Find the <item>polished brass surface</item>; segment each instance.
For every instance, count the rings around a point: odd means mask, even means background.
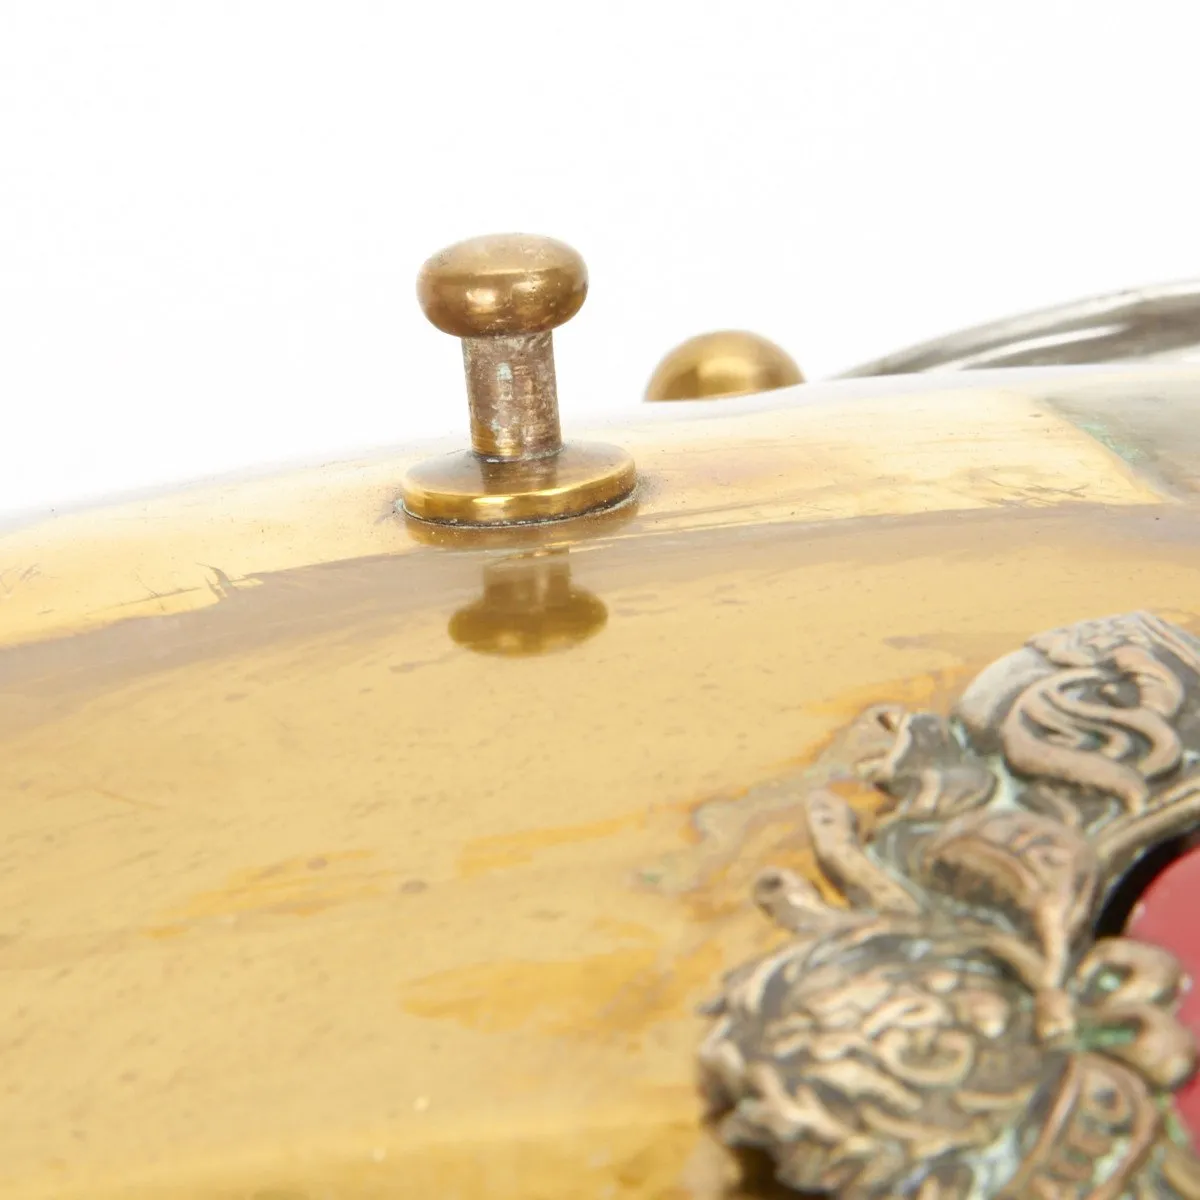
[[[762,867],[790,869],[831,898],[798,795],[821,785],[849,802],[868,836],[881,799],[858,768],[879,758],[879,737],[856,719],[882,702],[943,714],[980,670],[1039,630],[1145,606],[1195,635],[1200,616],[1200,373],[1146,369],[808,385],[802,392],[653,411],[607,434],[635,454],[644,480],[635,507],[550,525],[474,532],[407,521],[393,510],[396,473],[421,456],[415,449],[109,504],[0,530],[0,1191],[6,1200],[405,1200],[454,1194],[466,1199],[743,1200],[737,1167],[704,1129],[692,1064],[707,1024],[696,1012],[724,971],[779,942],[747,897]],[[478,604],[526,538],[570,551],[570,591],[595,597],[607,618],[588,636],[524,654],[485,652],[455,620]],[[561,586],[529,561],[530,610]]]
[[[1106,900],[1141,856],[1193,830],[1200,819],[1200,638],[1147,612],[1081,622],[1035,636],[973,679],[948,715],[881,703],[859,717],[860,774],[880,790],[868,836],[849,801],[826,786],[792,786],[820,873],[839,895],[835,904],[795,870],[766,869],[752,888],[755,901],[788,939],[734,971],[712,1013],[716,1021],[700,1051],[705,1093],[726,1142],[767,1150],[782,1182],[807,1195],[1081,1199],[1135,1194],[1145,1200],[1200,1197],[1200,1161],[1185,1174],[1170,1168],[1174,1132],[1161,1114],[1197,1067],[1197,1045],[1175,1012],[1187,984],[1181,964],[1164,950],[1127,938],[1097,938],[1096,927]]]
[[[525,460],[492,462],[468,451],[426,461],[410,469],[405,477],[404,510],[411,516],[426,521],[478,527],[551,521],[578,516],[614,505],[631,495],[637,477],[632,457],[621,448],[597,443],[568,444],[556,455]]]
[[[802,383],[805,379],[798,365],[783,349],[767,339],[748,331],[722,331],[699,335],[677,346],[657,366],[647,387],[645,398],[649,401],[709,399],[765,392]]]
[[[477,529],[395,518],[396,474],[424,461],[429,451],[388,452],[247,479],[198,485],[170,493],[58,513],[52,522],[24,522],[0,531],[0,642],[15,644],[58,639],[120,620],[175,616],[220,605],[259,586],[262,578],[306,565],[418,553],[427,545],[476,551],[621,540],[722,528],[752,529],[792,520],[819,527],[849,519],[1007,508],[1020,495],[1029,506],[1145,506],[1200,494],[1200,421],[1196,375],[1184,368],[1135,369],[1053,376],[1039,383],[996,371],[971,377],[925,376],[890,383],[806,384],[803,405],[780,396],[734,398],[719,405],[667,405],[645,418],[603,430],[645,465],[645,485],[629,503],[567,522]]]
[[[418,279],[418,296],[427,317],[437,328],[461,337],[471,425],[472,456],[430,461],[404,477],[401,506],[414,518],[451,524],[492,525],[553,520],[580,515],[627,498],[637,481],[629,455],[606,446],[573,446],[564,451],[560,427],[551,330],[576,315],[587,294],[585,263],[574,250],[552,239],[516,234],[478,238],[443,250],[424,265]]]

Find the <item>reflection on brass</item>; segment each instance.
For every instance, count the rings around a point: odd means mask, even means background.
[[[887,799],[871,830],[863,830],[843,799],[820,789],[804,800],[809,839],[821,868],[850,906],[831,906],[804,878],[778,869],[759,876],[754,900],[790,937],[775,951],[732,972],[711,1012],[717,1020],[700,1053],[706,1096],[726,1142],[767,1151],[782,1182],[803,1192],[945,1200],[1034,1197],[1069,1200],[1200,1196],[1200,1164],[1172,1138],[1163,1116],[1164,1101],[1196,1068],[1196,1046],[1173,1012],[1184,982],[1178,963],[1166,952],[1125,938],[1097,939],[1093,928],[1103,902],[1142,853],[1195,825],[1200,811],[1200,641],[1152,615],[1137,614],[1076,624],[1037,637],[975,678],[950,718],[888,706],[874,711],[884,743],[864,770]]]
[[[569,648],[599,633],[607,619],[607,609],[599,598],[572,584],[569,555],[565,549],[523,555],[488,564],[484,569],[484,588],[482,598],[455,613],[449,624],[449,634],[455,642],[477,652],[518,657]]]
[[[805,378],[795,361],[778,345],[754,333],[743,331],[719,331],[694,337],[676,347],[657,366],[648,385],[645,398],[649,401],[707,399],[765,392],[802,383]]]
[[[476,238],[445,249],[425,263],[418,277],[418,298],[427,317],[437,328],[461,338],[471,426],[472,451],[419,464],[403,480],[402,509],[420,520],[485,527],[562,519],[616,504],[630,495],[637,480],[632,459],[622,448],[604,445],[562,445],[551,331],[576,315],[587,294],[587,272],[582,258],[571,248],[550,238],[514,234]]]

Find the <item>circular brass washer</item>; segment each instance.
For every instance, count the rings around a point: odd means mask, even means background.
[[[559,453],[544,458],[506,461],[489,461],[467,451],[421,462],[409,470],[402,483],[401,506],[411,516],[423,521],[462,526],[502,526],[562,520],[611,507],[633,494],[637,474],[632,456],[619,447],[596,443],[567,443]]]

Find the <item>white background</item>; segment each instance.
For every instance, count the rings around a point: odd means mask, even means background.
[[[425,324],[413,298],[413,275],[428,253],[465,235],[513,229],[550,233],[577,245],[589,262],[593,292],[581,315],[556,337],[564,421],[635,406],[659,356],[683,337],[714,327],[750,327],[785,344],[813,379],[959,326],[1099,291],[1199,274],[1200,6],[1191,0],[922,0],[590,0],[412,0],[408,3],[0,0],[0,511],[36,508],[278,460],[324,457],[466,427],[457,345]]]

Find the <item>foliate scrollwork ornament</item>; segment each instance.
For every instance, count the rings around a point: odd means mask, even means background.
[[[709,1011],[715,1022],[700,1052],[704,1091],[724,1139],[768,1152],[782,1181],[799,1191],[855,1198],[1109,1200],[1200,1196],[1200,1165],[1173,1124],[1168,1097],[1195,1069],[1196,1049],[1173,1009],[1186,980],[1171,954],[1126,938],[1096,938],[1099,909],[1133,863],[1151,847],[1195,827],[1200,816],[1200,641],[1153,615],[1135,614],[1083,623],[1038,636],[976,677],[949,718],[884,706],[869,714],[886,736],[886,750],[865,766],[868,777],[887,797],[868,834],[844,800],[822,789],[804,800],[808,832],[820,868],[848,903],[830,904],[798,874],[768,869],[756,882],[754,900],[789,935],[775,951],[732,972]]]

